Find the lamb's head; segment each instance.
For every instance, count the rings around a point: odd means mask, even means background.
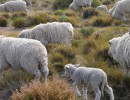
[[[64,66],[65,74],[67,77],[71,77],[76,69],[76,68],[80,66],[80,64],[72,65],[74,64],[67,64]]]
[[[69,9],[76,10],[78,10],[80,7],[73,2],[69,5]]]
[[[116,37],[118,38],[114,38],[110,40],[109,40],[108,44],[109,42],[109,48],[108,55],[111,56],[115,61],[116,59],[116,52],[118,44],[121,39],[121,37]]]

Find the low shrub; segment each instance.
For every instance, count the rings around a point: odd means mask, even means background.
[[[99,14],[98,11],[95,10],[95,8],[87,8],[83,10],[83,18],[88,18],[93,16],[97,16]]]
[[[0,26],[2,27],[6,27],[8,23],[8,20],[6,18],[2,17],[0,17]]]
[[[111,26],[113,23],[113,19],[110,17],[105,17],[101,16],[103,17],[100,16],[98,17],[94,17],[93,22],[92,20],[92,25],[95,26],[101,26],[99,27],[106,26]]]
[[[20,91],[17,90],[13,92],[13,95],[9,98],[12,100],[75,100],[75,96],[72,90],[68,84],[63,80],[59,80],[53,79],[55,80],[49,81],[47,86],[44,84],[40,82],[36,83],[37,82],[32,82],[28,85],[26,85],[26,84],[21,87]]]
[[[25,27],[25,19],[21,17],[17,17],[19,18],[15,18],[12,25],[16,28],[21,28]]]
[[[96,7],[103,4],[102,3],[100,0],[93,0],[92,5],[92,7]]]
[[[73,0],[72,0],[55,0],[53,4],[53,7],[56,11],[56,9],[63,9],[68,8],[72,1],[73,3]]]
[[[57,10],[53,13],[56,15],[64,15],[64,11],[60,9]]]
[[[88,28],[81,28],[81,30],[80,30],[84,37],[88,37],[88,36],[92,35],[93,31],[94,33],[94,28],[90,27]]]
[[[11,18],[14,20],[15,18],[22,17],[26,17],[28,15],[24,12],[16,12],[12,14]]]

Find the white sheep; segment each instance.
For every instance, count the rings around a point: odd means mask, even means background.
[[[26,4],[26,2],[21,0],[17,0],[19,1],[10,1],[3,3],[5,4],[0,4],[0,11],[1,11],[4,12],[2,11],[7,12],[16,12],[21,11],[28,12]],[[3,11],[3,9],[4,9],[4,10]]]
[[[69,5],[69,9],[77,10],[83,7],[91,7],[91,5],[93,1],[94,0],[73,0],[73,2]]]
[[[43,45],[47,45],[49,43],[59,43],[67,45],[71,45],[71,41],[73,37],[74,33],[73,31],[73,27],[71,23],[67,22],[51,22],[53,23],[41,24],[40,24],[31,29],[29,29],[21,31],[21,33],[19,35],[20,38],[29,38],[39,40]]]
[[[96,94],[95,100],[100,100],[101,96],[101,93],[103,97],[104,91],[103,93],[104,89],[110,96],[110,100],[114,100],[114,98],[113,91],[111,87],[109,87],[107,80],[107,76],[105,72],[102,70],[97,68],[93,68],[83,67],[84,66],[80,67],[79,66],[81,65],[77,64],[76,65],[70,64],[66,64],[64,68],[65,70],[65,75],[69,77],[74,81],[73,86],[74,89],[77,94],[77,95],[81,96],[81,93],[79,91],[77,86],[83,85],[83,98],[84,100],[88,100],[87,97],[87,85],[90,84],[91,84],[95,94]],[[101,86],[101,91],[99,87]]]
[[[122,21],[126,21],[125,13],[130,13],[130,0],[123,0],[119,1],[119,2],[116,7],[112,15],[114,17],[112,18],[119,19]]]
[[[110,40],[109,41],[110,47],[108,53],[111,57],[115,60],[122,66],[123,66],[124,70],[126,71],[127,75],[129,75],[130,65],[130,54],[129,56],[130,52],[130,33],[129,32],[125,34],[121,37],[114,38]]]
[[[101,6],[97,6],[96,10],[103,11],[108,13],[108,9],[106,5],[99,5]]]
[[[31,39],[16,38],[10,37],[0,36],[0,72],[2,72],[2,70],[12,67],[14,69],[21,68],[31,74],[34,75],[35,79],[36,80],[38,81],[39,80],[41,75],[43,76],[46,84],[47,84],[47,78],[49,71],[48,66],[47,68],[48,62],[47,51],[46,49],[39,41]]]
[[[108,13],[112,15],[115,10],[115,9],[117,5],[120,1],[117,1],[114,5],[108,12]]]

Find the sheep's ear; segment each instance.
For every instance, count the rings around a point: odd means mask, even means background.
[[[80,66],[80,64],[76,64],[73,66],[78,67]]]
[[[68,67],[70,66],[65,66],[64,68],[65,70],[70,68]]]
[[[111,45],[111,41],[108,41],[109,45]]]

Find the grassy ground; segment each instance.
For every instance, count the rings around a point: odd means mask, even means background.
[[[114,20],[111,16],[107,14],[102,12],[98,12],[93,9],[89,8],[82,10],[76,12],[71,10],[66,9],[62,10],[53,10],[53,4],[54,0],[44,0],[46,1],[38,0],[32,0],[33,4],[32,8],[28,14],[24,13],[0,13],[0,17],[7,19],[3,21],[3,25],[7,24],[7,27],[0,27],[0,34],[8,36],[17,37],[21,30],[28,28],[31,28],[40,23],[43,23],[57,21],[63,22],[64,21],[71,22],[74,27],[74,39],[71,47],[58,44],[49,44],[47,45],[49,64],[48,66],[50,70],[49,83],[51,85],[59,84],[63,83],[61,75],[63,71],[64,64],[71,63],[76,64],[78,63],[84,66],[91,67],[97,67],[103,69],[107,73],[110,86],[114,89],[115,100],[129,100],[130,96],[130,78],[125,75],[123,71],[121,66],[110,58],[107,53],[109,48],[108,41],[114,37],[121,36],[129,30],[130,24],[129,22],[121,22],[118,20]],[[23,71],[24,70],[19,69],[15,71],[10,69],[4,72],[4,77],[0,79],[0,97],[5,99],[11,94],[10,89],[15,90],[16,88],[20,88],[21,84],[29,83],[32,79],[32,76]],[[20,90],[24,94],[28,91],[31,95],[26,96],[25,100],[35,100],[31,98],[40,98],[38,93],[36,94],[30,91],[38,91],[40,85],[30,83],[31,85],[30,87],[24,86],[22,87],[27,87]],[[62,93],[61,87],[69,93],[67,96],[71,98],[69,100],[80,100],[82,99],[78,97],[73,97],[73,92],[69,88],[69,82],[65,83],[56,87],[49,88],[50,92],[53,89],[58,91],[53,91],[57,93],[57,94]],[[12,100],[17,100],[21,95],[17,90],[13,95]],[[93,100],[94,96],[93,92],[89,86],[88,92],[90,100]],[[113,0],[108,0],[109,2],[102,0],[103,3],[111,3],[107,5],[110,9],[115,1]],[[101,100],[109,100],[107,93]],[[57,99],[52,98],[48,100],[68,100],[67,98],[63,99],[59,98]],[[38,92],[43,94],[45,87],[41,86],[43,90],[41,90]],[[31,86],[37,87],[31,90]],[[46,92],[50,95],[52,94],[48,91]],[[45,97],[49,95],[44,94]],[[54,95],[56,95],[55,93],[51,93]],[[42,100],[41,98],[36,100]],[[128,17],[129,19],[129,14]]]

